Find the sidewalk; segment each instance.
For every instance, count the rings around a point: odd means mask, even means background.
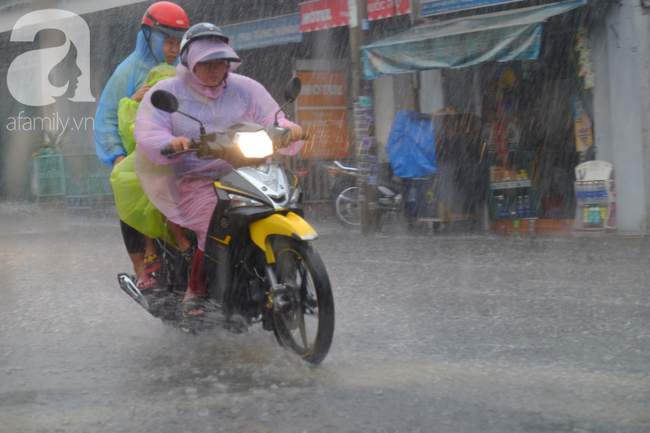
[[[117,211],[113,212],[96,213],[82,212],[71,213],[64,208],[44,207],[31,203],[20,203],[0,202],[0,236],[62,232],[67,231],[74,227],[105,227],[118,226],[118,220]]]

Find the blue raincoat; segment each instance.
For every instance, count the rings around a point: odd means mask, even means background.
[[[151,49],[150,51],[144,32],[148,30],[142,30],[138,33],[135,51],[119,65],[107,84],[103,92],[96,112],[94,133],[96,152],[101,162],[112,167],[114,161],[118,156],[127,154],[118,131],[118,117],[117,113],[120,100],[125,97],[130,98],[141,87],[145,84],[146,77],[150,70],[165,61],[162,49],[165,38],[164,33],[156,31],[151,32]],[[177,58],[175,64],[179,63]]]

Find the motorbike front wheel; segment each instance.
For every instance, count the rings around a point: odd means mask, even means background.
[[[330,282],[324,265],[317,252],[305,242],[283,239],[276,241],[273,248],[276,261],[274,269],[278,283],[287,288],[287,306],[279,311],[273,310],[273,327],[276,338],[280,345],[293,351],[312,364],[319,364],[327,355],[333,338],[334,328],[334,304]]]
[[[334,210],[336,218],[342,225],[348,228],[354,228],[360,226],[359,207],[358,208],[359,200],[358,196],[359,194],[359,188],[355,186],[350,186],[339,193],[336,197],[334,203]]]

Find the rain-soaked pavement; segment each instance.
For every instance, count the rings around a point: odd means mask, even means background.
[[[330,272],[336,304],[336,332],[331,352],[322,365],[312,369],[278,346],[272,335],[257,327],[242,336],[219,331],[197,337],[166,328],[125,295],[117,286],[116,273],[129,269],[116,218],[66,218],[36,214],[32,208],[0,205],[0,348],[0,432],[308,432],[650,432],[650,308],[649,267],[650,239],[621,237],[503,238],[494,236],[448,234],[436,235],[399,233],[368,238],[342,230],[329,220],[313,223],[323,236],[314,243]]]

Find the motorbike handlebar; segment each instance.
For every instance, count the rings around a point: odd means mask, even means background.
[[[182,150],[176,153],[172,146],[167,146],[160,150],[160,154],[167,157],[169,160],[179,155],[198,151],[198,148],[191,148],[186,150]],[[300,140],[306,140],[310,138],[309,133],[308,135],[304,130]]]
[[[171,154],[175,153],[174,149],[170,146],[167,146],[161,150],[160,153],[161,155],[165,156],[170,157]]]
[[[193,148],[191,148],[177,152],[175,152],[173,148],[170,146],[166,146],[165,148],[161,149],[160,154],[161,152],[161,155],[165,156],[169,159],[171,159],[179,155],[195,152],[199,149]]]

